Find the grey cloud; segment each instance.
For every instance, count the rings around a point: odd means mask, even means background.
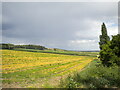
[[[48,47],[54,47],[68,49],[73,49],[74,47],[75,46],[71,47],[69,41],[78,39],[81,40],[91,40],[95,39],[97,44],[99,33],[100,35],[100,26],[104,20],[107,23],[112,23],[110,22],[117,24],[117,18],[116,20],[117,14],[117,3],[87,3],[83,2],[75,3],[54,3],[47,3],[40,2],[38,3],[33,2],[35,3],[26,2],[28,3],[16,2],[11,3],[7,2],[3,2],[3,22],[4,22],[3,29],[3,42],[9,41],[11,43],[15,43],[14,41],[18,40],[19,42],[26,43],[40,44],[44,45]],[[94,22],[98,22],[99,26],[95,24]],[[86,45],[81,46],[87,49]],[[78,47],[79,51],[82,47]],[[80,35],[76,35],[77,32]],[[8,19],[6,23],[5,20]],[[96,47],[93,49],[97,49]],[[95,28],[94,30],[92,29]]]

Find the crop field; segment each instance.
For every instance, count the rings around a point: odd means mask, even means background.
[[[64,55],[58,54],[47,53],[35,52],[17,51],[11,50],[1,50],[2,52],[2,69],[3,87],[6,88],[4,87],[8,88],[12,87],[13,88],[18,88],[22,87],[26,88],[40,88],[42,87],[46,88],[57,87],[58,84],[61,78],[63,78],[67,75],[74,73],[74,72],[82,70],[85,66],[93,60],[95,59],[95,57],[83,56]]]

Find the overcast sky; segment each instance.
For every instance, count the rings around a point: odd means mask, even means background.
[[[2,29],[3,43],[24,44],[33,44],[42,45],[49,48],[57,48],[71,50],[99,50],[99,46],[98,44],[99,40],[99,36],[101,33],[101,25],[104,21],[106,25],[108,30],[108,34],[110,35],[114,35],[118,33],[118,3],[116,2],[3,2],[2,5],[2,20],[3,18],[2,25]]]

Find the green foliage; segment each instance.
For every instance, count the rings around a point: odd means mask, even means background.
[[[105,43],[102,47],[102,50],[100,52],[100,60],[101,60],[103,65],[106,66],[104,65],[109,66],[113,63],[111,62],[112,60],[112,55],[113,57],[112,49],[109,48],[109,45],[110,43],[106,44]]]
[[[108,67],[104,67],[100,62],[101,61],[95,60],[82,71],[70,76],[64,80],[65,81],[61,83],[61,86],[68,88],[109,88],[118,87],[119,89],[120,85],[119,87],[120,83],[120,78],[119,67],[117,66]]]
[[[109,40],[110,42],[110,39],[108,35],[107,34],[107,30],[105,24],[103,22],[102,26],[102,30],[101,28],[102,35],[100,35],[100,40],[99,45],[100,43],[100,49],[102,49],[102,45],[106,44]]]
[[[120,34],[114,36],[112,36],[112,40],[103,45],[102,46],[102,50],[100,52],[100,60],[101,60],[103,65],[106,66],[110,66],[115,64],[119,66],[120,66]]]
[[[10,43],[6,44],[2,43],[4,44],[0,44],[0,49],[14,49],[14,44],[8,44]]]
[[[18,48],[29,49],[35,49],[42,50],[47,49],[43,46],[37,45],[20,45],[8,44],[0,44],[0,48],[3,49],[14,49]]]
[[[112,39],[110,43],[111,43],[110,47],[112,50],[113,55],[114,53],[113,60],[114,58],[114,63],[116,63],[119,67],[120,65],[120,34],[116,34],[118,35],[112,36]]]
[[[67,88],[77,88],[77,82],[74,80],[73,79],[71,76],[68,76],[67,81],[68,79],[68,83],[66,87]]]
[[[108,67],[115,64],[119,66],[120,66],[120,34],[113,36],[112,35],[112,39],[110,42],[110,39],[108,35],[107,34],[107,30],[105,25],[103,22],[102,28],[101,32],[102,30],[102,35],[100,35],[100,43],[99,41],[100,49],[101,49],[100,52],[100,60],[101,60],[103,65],[105,66],[109,66]]]

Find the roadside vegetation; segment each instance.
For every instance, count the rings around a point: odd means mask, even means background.
[[[104,67],[101,63],[101,61],[97,60],[92,61],[89,65],[87,65],[83,71],[75,73],[74,75],[70,75],[65,79],[61,79],[61,83],[60,83],[59,87],[66,88],[120,88],[120,75],[119,73],[120,71],[118,66],[106,67]]]

